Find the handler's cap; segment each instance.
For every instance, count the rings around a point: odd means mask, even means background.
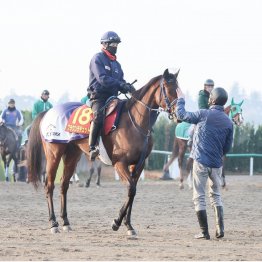
[[[49,91],[47,90],[43,90],[42,95],[49,95]]]

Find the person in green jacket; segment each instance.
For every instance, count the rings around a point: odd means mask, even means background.
[[[200,90],[198,96],[198,108],[201,109],[209,109],[209,98],[210,94],[214,87],[214,81],[211,79],[207,79],[204,83],[204,89]],[[189,130],[189,137],[187,145],[190,147],[192,146],[194,130],[195,125],[191,125],[191,126]]]
[[[54,106],[48,101],[49,97],[49,93],[50,94],[48,90],[44,90],[41,95],[41,99],[40,99],[34,103],[32,113],[32,119],[35,119],[38,114],[44,111],[46,111],[52,108]]]
[[[199,91],[198,100],[198,108],[201,109],[208,109],[209,107],[208,103],[210,94],[214,87],[214,81],[211,79],[207,79],[204,84],[204,89]]]

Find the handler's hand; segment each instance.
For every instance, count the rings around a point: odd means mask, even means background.
[[[184,94],[183,93],[180,88],[178,88],[176,89],[177,95],[177,97],[180,98],[185,98]]]

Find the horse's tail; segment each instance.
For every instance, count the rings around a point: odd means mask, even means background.
[[[38,186],[39,180],[39,176],[37,175],[41,172],[42,156],[43,151],[42,148],[42,140],[40,132],[40,123],[42,119],[46,112],[47,111],[40,113],[33,122],[30,130],[28,142],[27,147],[27,154],[26,152],[27,158],[28,178],[28,182],[32,182],[35,188],[39,187]]]

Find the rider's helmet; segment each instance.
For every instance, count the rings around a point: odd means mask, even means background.
[[[210,98],[209,99],[211,104],[216,105],[224,106],[226,104],[228,97],[228,95],[225,89],[221,87],[217,87],[212,90],[210,94]]]
[[[204,85],[213,86],[214,86],[214,81],[211,79],[207,79],[204,83]]]
[[[15,100],[11,98],[8,103],[9,104],[15,104]]]
[[[120,43],[121,41],[120,37],[114,32],[113,31],[109,31],[105,33],[104,33],[101,38],[101,44],[106,43]]]

